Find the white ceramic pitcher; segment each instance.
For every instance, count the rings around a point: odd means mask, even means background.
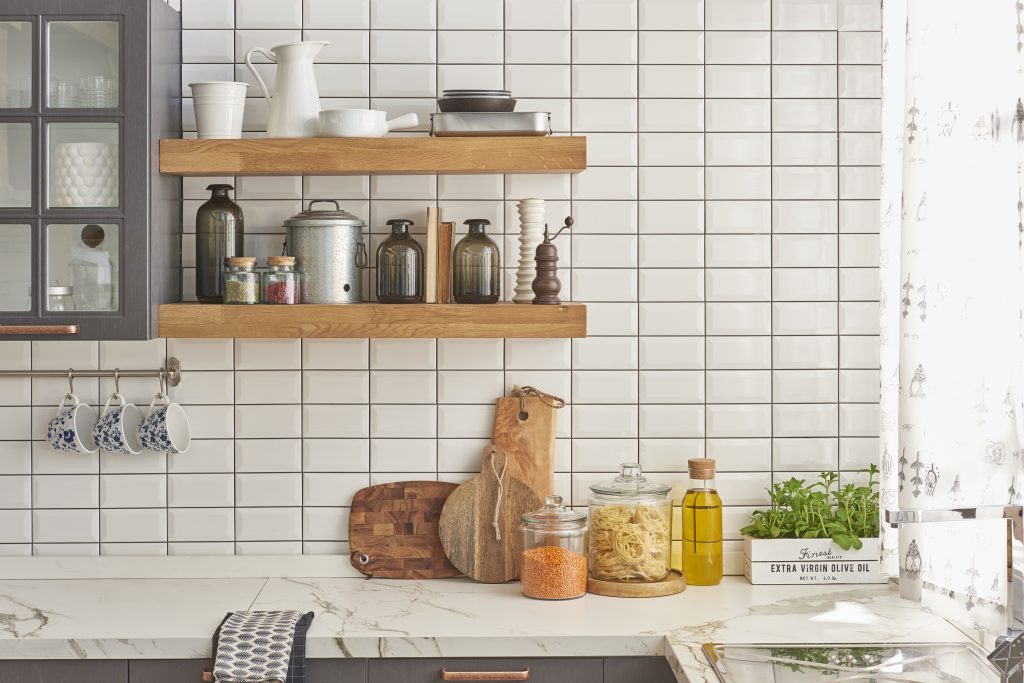
[[[275,46],[269,50],[257,46],[247,52],[245,61],[267,99],[269,107],[268,137],[314,137],[318,135],[318,116],[321,109],[318,90],[312,64],[320,50],[329,43],[325,41],[305,41]],[[250,60],[253,53],[259,53],[277,64],[274,92],[270,92]]]

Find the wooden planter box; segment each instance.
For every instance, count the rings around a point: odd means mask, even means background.
[[[744,575],[753,584],[857,584],[884,583],[888,579],[881,574],[879,538],[862,538],[862,549],[845,551],[829,539],[756,539],[744,536]]]

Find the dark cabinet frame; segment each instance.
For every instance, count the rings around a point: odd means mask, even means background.
[[[32,206],[28,208],[0,208],[0,224],[30,224],[32,231],[32,310],[24,312],[0,312],[0,339],[35,339],[129,340],[154,338],[158,333],[158,305],[181,299],[180,248],[182,193],[180,177],[159,174],[159,138],[181,136],[181,16],[162,0],[5,0],[0,11],[0,22],[31,22],[33,33],[32,58],[32,103],[29,109],[0,109],[0,123],[32,123]],[[47,312],[46,225],[67,224],[117,223],[120,254],[118,281],[118,312]],[[120,53],[119,106],[115,109],[51,108],[47,107],[49,50],[46,39],[48,21],[117,21],[120,25]],[[119,126],[119,207],[106,208],[47,208],[49,123],[117,122]],[[49,325],[78,326],[78,333],[57,335],[37,334],[32,328]]]

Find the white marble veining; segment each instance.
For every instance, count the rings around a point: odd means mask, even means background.
[[[699,649],[704,642],[769,643],[963,642],[967,638],[951,625],[900,599],[893,586],[751,586],[743,578],[729,577],[718,588],[691,587],[682,595],[653,599],[618,599],[589,595],[573,601],[545,602],[522,598],[517,584],[481,585],[464,579],[411,581],[323,578],[240,579],[32,580],[0,582],[0,658],[195,658],[209,656],[213,631],[226,611],[245,609],[298,609],[317,613],[307,639],[309,657],[518,656],[595,656],[666,655],[682,683],[714,681]]]

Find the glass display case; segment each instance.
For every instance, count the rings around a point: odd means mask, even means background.
[[[157,140],[181,135],[180,70],[180,15],[161,0],[6,0],[0,20],[0,250],[7,265],[0,274],[0,336],[22,338],[147,339],[157,334],[154,304],[180,300],[181,181],[157,173]]]

